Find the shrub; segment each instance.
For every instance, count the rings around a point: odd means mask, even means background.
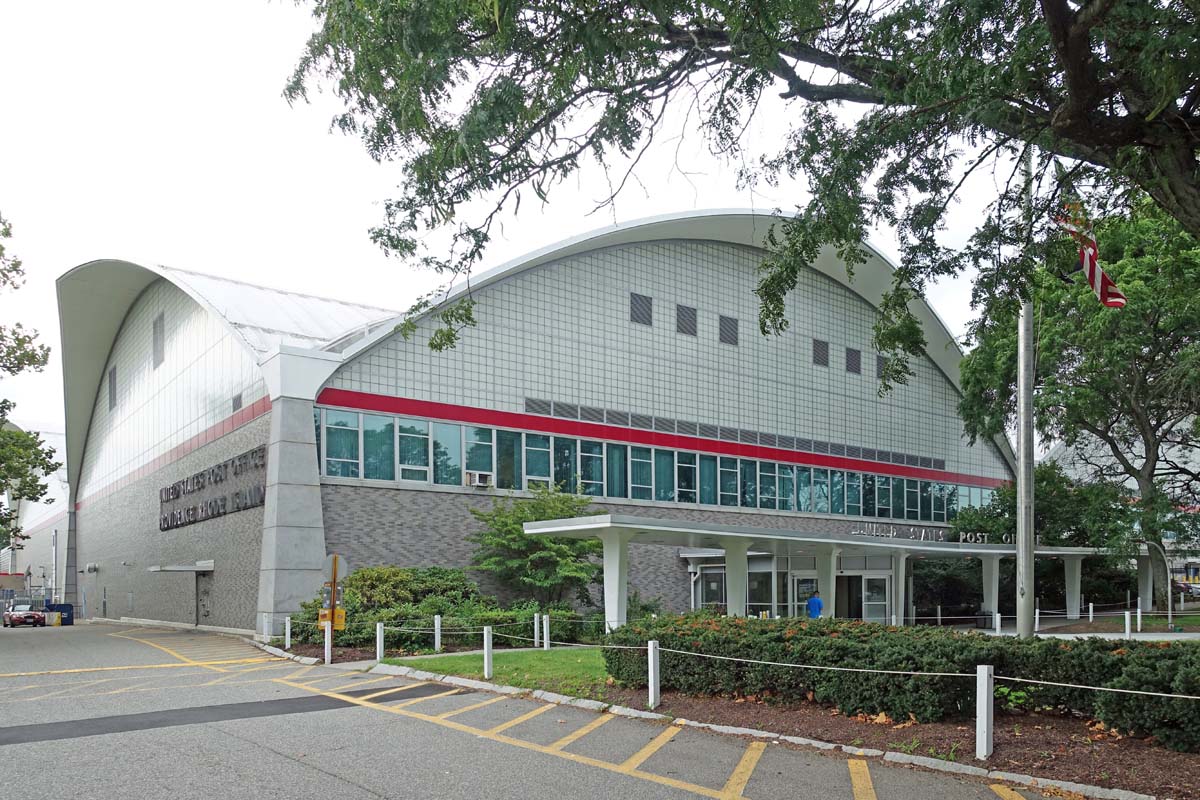
[[[833,705],[846,714],[886,714],[901,721],[911,716],[921,722],[973,715],[976,664],[992,664],[998,675],[1091,686],[1200,695],[1200,648],[1194,643],[1161,643],[1105,640],[1010,639],[925,626],[898,628],[852,620],[759,620],[696,614],[632,623],[607,636],[610,644],[641,646],[651,638],[673,652],[660,653],[662,688],[700,695],[754,695],[773,702],[793,703],[810,699]],[[1195,702],[1040,685],[997,682],[1008,690],[1021,689],[1024,707],[1050,707],[1086,714],[1122,731],[1151,736],[1174,749],[1200,750],[1200,721]],[[647,661],[642,650],[604,650],[608,672],[622,686],[645,686]],[[955,673],[969,677],[929,677],[855,671],[806,669],[773,664],[793,664],[907,672]],[[690,652],[772,663],[759,664],[704,658]]]

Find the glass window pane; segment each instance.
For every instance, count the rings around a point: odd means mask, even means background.
[[[903,519],[905,515],[906,493],[906,479],[892,478],[892,502],[891,515],[893,519]]]
[[[862,513],[861,492],[861,476],[857,473],[846,473],[846,514],[859,517]]]
[[[467,436],[466,469],[473,472],[493,472],[492,458],[492,439],[493,431],[489,428],[467,427],[466,432]]]
[[[347,460],[358,462],[358,429],[330,428],[327,430],[326,453],[328,459]]]
[[[403,435],[408,435],[427,436],[429,431],[428,425],[427,421],[406,419],[401,418],[398,422],[398,432]]]
[[[798,467],[796,471],[797,501],[796,507],[798,511],[808,512],[813,510],[812,495],[812,480],[811,469],[806,467]]]
[[[677,497],[678,502],[696,502],[697,495],[696,454],[680,452],[676,454],[676,462]]]
[[[335,477],[342,477],[357,478],[359,475],[358,468],[359,466],[357,461],[349,461],[327,460],[327,475]]]
[[[891,493],[891,479],[886,476],[876,476],[877,517],[890,517]]]
[[[357,429],[358,425],[358,412],[353,412],[326,410],[326,423],[327,427],[340,427],[353,428]]]
[[[837,470],[830,473],[831,479],[831,513],[838,514],[845,514],[845,475],[843,471]]]
[[[994,490],[985,488],[980,490],[980,505],[985,506],[990,505]]]
[[[653,479],[652,454],[650,448],[640,447],[630,447],[630,466],[631,498],[649,500],[653,498]]]
[[[417,469],[402,467],[400,471],[402,480],[423,481],[428,482],[428,469]]]
[[[429,463],[429,441],[427,436],[417,436],[399,435],[399,460],[402,466],[412,466],[427,467]]]
[[[825,469],[813,469],[813,511],[817,513],[829,513],[830,509],[829,471]]]
[[[576,461],[577,447],[577,440],[563,437],[554,437],[553,441],[554,471],[554,481],[563,492],[575,493],[578,488],[578,478]]]
[[[743,458],[740,462],[740,505],[744,507],[757,507],[757,462]]]
[[[551,474],[550,464],[549,437],[540,436],[531,434],[525,434],[525,471],[528,479],[540,479],[547,482]],[[541,439],[545,441],[545,446],[540,448]]]
[[[607,487],[606,492],[609,497],[628,498],[627,449],[626,445],[612,444],[607,444]]]
[[[719,496],[720,504],[724,506],[737,506],[739,498],[737,459],[722,457],[719,460]]]
[[[920,482],[909,478],[906,482],[907,511],[906,518],[910,520],[920,520]]]
[[[496,484],[499,489],[519,489],[524,488],[522,469],[522,433],[504,430],[496,430]]]
[[[875,489],[876,484],[874,475],[867,474],[862,476],[862,493],[863,501],[862,516],[875,517],[876,509],[875,502],[876,498]]]
[[[947,521],[952,521],[957,517],[958,501],[958,487],[955,485],[946,485],[946,515]]]
[[[776,465],[768,462],[759,462],[759,505],[763,508],[776,508]]]
[[[795,501],[794,468],[790,465],[779,465],[778,470],[778,488],[777,507],[781,510],[793,510]]]
[[[933,488],[932,502],[933,500],[932,517],[932,521],[945,521],[946,484],[934,483]]]
[[[717,456],[700,455],[699,460],[699,503],[716,505],[718,501],[718,479]]]
[[[669,450],[654,450],[655,474],[655,499],[661,501],[671,501],[675,499],[674,452]]]
[[[319,470],[320,469],[321,449],[321,414],[322,410],[319,408],[314,408],[315,441],[318,465]]]
[[[932,490],[933,484],[928,481],[921,481],[919,487],[920,496],[919,499],[919,512],[921,521],[931,521],[932,517]]]
[[[363,424],[363,443],[364,457],[363,461],[364,477],[368,479],[387,480],[395,480],[395,448],[394,421],[392,417],[364,414],[362,418]]]
[[[584,493],[591,496],[604,496],[604,473],[603,444],[599,442],[583,441],[580,444],[580,463],[582,488]]]
[[[433,423],[434,483],[446,485],[463,485],[462,475],[461,434],[461,426],[442,423]]]

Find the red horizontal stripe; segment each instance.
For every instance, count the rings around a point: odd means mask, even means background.
[[[319,393],[318,402],[323,405],[495,427],[503,427],[570,436],[611,440],[649,446],[698,451],[819,467],[915,478],[946,483],[960,483],[988,487],[997,487],[1009,481],[958,473],[844,457],[810,453],[764,446],[614,426],[605,424],[456,405],[328,388]]]
[[[85,498],[78,499],[74,505],[77,512],[85,503],[93,502],[150,475],[199,448],[214,441],[270,411],[271,405],[270,398],[264,396],[250,405],[242,408],[225,419],[218,422],[142,466],[94,491]]]

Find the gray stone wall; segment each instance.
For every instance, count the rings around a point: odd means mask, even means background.
[[[88,616],[100,616],[105,596],[108,618],[125,616],[185,623],[196,623],[196,577],[192,572],[148,572],[148,566],[191,563],[209,559],[215,561],[208,617],[199,624],[253,630],[258,590],[263,507],[255,507],[167,531],[159,531],[160,488],[266,443],[269,427],[269,413],[190,453],[153,474],[98,499],[86,501],[78,513],[78,570],[93,562],[99,571],[78,575],[81,590],[85,590]],[[262,482],[265,470],[250,478]],[[241,486],[232,483],[226,492]]]

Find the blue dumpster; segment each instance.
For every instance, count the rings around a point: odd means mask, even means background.
[[[56,604],[47,604],[47,610],[53,612],[59,612],[61,615],[61,625],[65,626],[69,625],[73,625],[74,612],[73,611],[73,604],[65,603],[60,603]]]

